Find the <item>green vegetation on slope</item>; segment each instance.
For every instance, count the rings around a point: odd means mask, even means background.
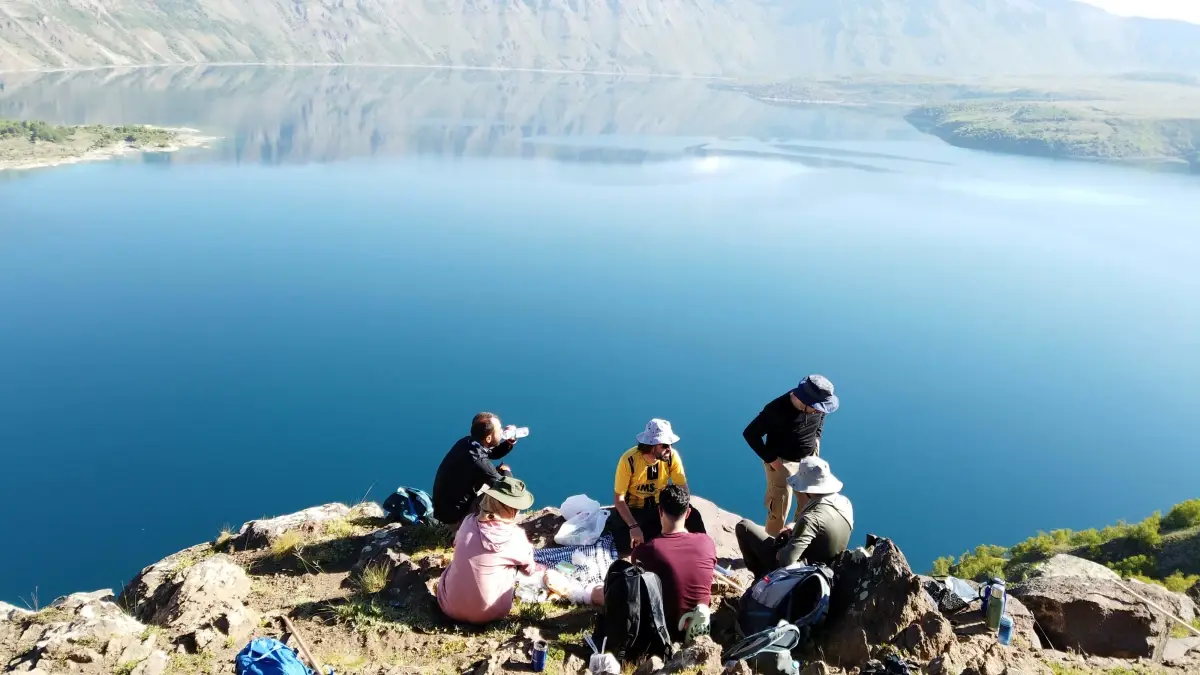
[[[934,561],[932,574],[936,576],[953,576],[982,581],[995,577],[1016,580],[1023,579],[1030,572],[1031,564],[1061,553],[1068,553],[1104,564],[1125,577],[1159,584],[1173,591],[1183,593],[1200,583],[1200,575],[1183,569],[1164,569],[1160,556],[1165,546],[1188,547],[1200,537],[1200,504],[1200,500],[1190,500],[1174,506],[1165,519],[1158,511],[1139,523],[1129,524],[1122,522],[1099,529],[1075,530],[1062,529],[1039,533],[1011,547],[982,545],[956,559],[951,555]]]

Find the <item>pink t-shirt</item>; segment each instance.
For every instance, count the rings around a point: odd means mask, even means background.
[[[507,616],[512,609],[517,571],[529,573],[534,570],[533,548],[522,529],[515,524],[496,521],[479,522],[474,514],[461,522],[455,538],[453,560],[438,584],[437,599],[440,607],[445,614],[455,620],[475,624],[484,624]]]

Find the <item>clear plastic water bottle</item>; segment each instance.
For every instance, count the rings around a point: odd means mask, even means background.
[[[1007,646],[1011,645],[1013,634],[1013,621],[1010,616],[1005,615],[1000,619],[998,633],[998,642],[1002,645]]]
[[[529,436],[530,431],[528,427],[506,427],[502,433],[502,440],[507,441],[520,439]]]

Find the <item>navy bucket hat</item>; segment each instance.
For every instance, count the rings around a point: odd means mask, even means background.
[[[818,374],[813,374],[804,378],[792,392],[802,403],[825,414],[836,412],[839,407],[839,399],[834,393],[834,386],[828,378]]]

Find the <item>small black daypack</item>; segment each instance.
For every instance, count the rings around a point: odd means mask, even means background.
[[[668,659],[672,654],[672,644],[667,625],[661,580],[657,575],[625,561],[617,561],[610,569],[604,582],[604,610],[597,616],[594,640],[598,648],[606,643],[605,651],[614,654],[621,663],[634,662],[644,657],[654,655]]]

